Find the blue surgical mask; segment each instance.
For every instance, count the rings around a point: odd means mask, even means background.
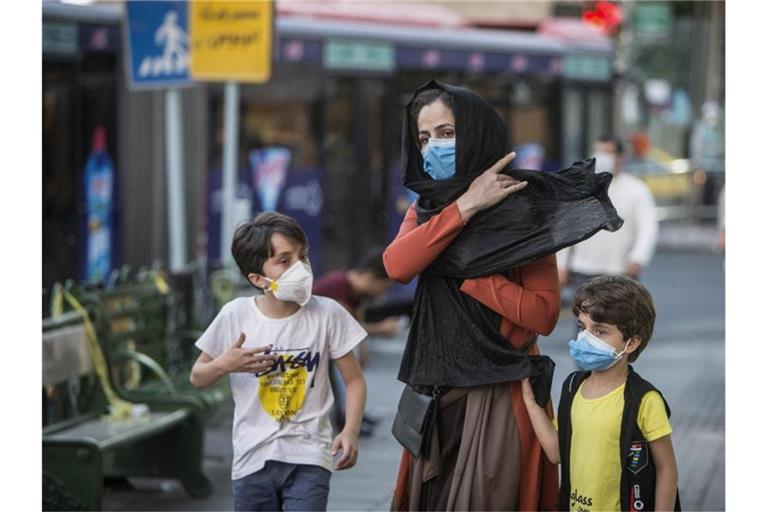
[[[430,138],[428,142],[421,151],[424,162],[424,171],[431,177],[436,180],[448,178],[454,176],[456,172],[455,165],[455,138],[447,139],[438,139]]]
[[[628,346],[629,340],[623,351],[617,354],[613,347],[588,331],[584,329],[579,334],[576,340],[569,341],[570,354],[581,369],[587,371],[597,371],[606,370],[610,368],[618,362],[626,351]]]

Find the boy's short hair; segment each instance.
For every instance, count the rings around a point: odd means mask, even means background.
[[[614,147],[616,155],[622,156],[624,153],[624,146],[620,138],[609,134],[603,134],[598,138],[597,142],[602,143],[611,143]]]
[[[647,289],[637,281],[625,276],[598,276],[579,286],[575,293],[572,311],[577,317],[582,312],[588,314],[592,321],[616,325],[625,340],[637,335],[641,342],[638,349],[629,355],[629,362],[635,361],[648,343],[652,335],[656,316],[653,300]]]
[[[355,270],[361,273],[369,272],[377,279],[390,279],[383,264],[383,247],[378,246],[369,250],[364,257],[360,260],[355,268]]]
[[[304,231],[294,218],[277,212],[265,212],[256,216],[253,220],[242,223],[237,228],[234,234],[231,249],[232,255],[241,272],[247,280],[249,273],[263,274],[263,266],[267,259],[274,255],[274,250],[271,243],[271,234],[278,233],[299,243],[302,247],[302,254],[306,255],[309,248],[308,240]]]

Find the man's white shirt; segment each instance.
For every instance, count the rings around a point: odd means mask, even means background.
[[[633,262],[645,267],[649,264],[655,251],[658,233],[658,224],[654,199],[648,186],[639,179],[622,171],[614,177],[609,187],[608,194],[618,214],[624,221],[623,227],[613,233],[602,229],[590,238],[576,245],[560,251],[557,255],[558,268],[591,275],[605,274],[612,275],[625,274],[628,263]]]

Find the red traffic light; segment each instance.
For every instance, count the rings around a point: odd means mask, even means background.
[[[611,2],[605,1],[597,1],[594,6],[594,10],[582,12],[582,21],[597,28],[603,32],[609,34],[614,32],[621,23],[622,19],[622,10],[620,6]]]

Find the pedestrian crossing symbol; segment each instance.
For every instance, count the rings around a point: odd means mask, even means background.
[[[189,75],[189,54],[188,11],[187,2],[167,1],[144,1],[140,2],[126,2],[128,51],[131,57],[126,60],[130,67],[131,85],[136,88],[152,88],[190,85],[192,82]]]
[[[164,22],[155,33],[155,43],[162,46],[162,54],[157,56],[144,56],[139,69],[139,76],[144,77],[170,75],[187,72],[189,62],[188,47],[188,35],[178,24],[178,12],[171,10],[166,13]]]

